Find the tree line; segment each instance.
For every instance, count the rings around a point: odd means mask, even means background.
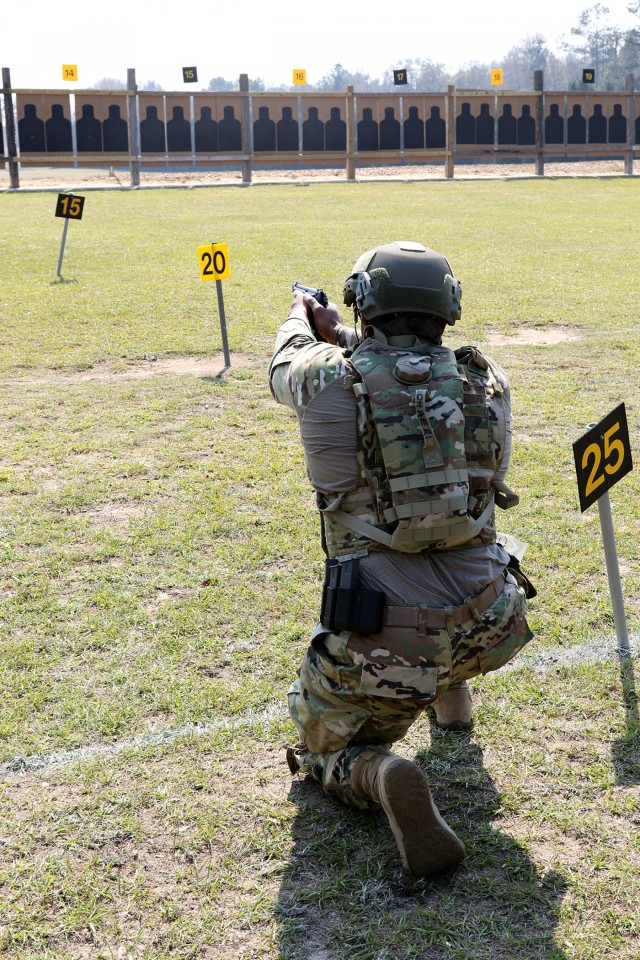
[[[491,87],[491,69],[500,68],[503,72],[503,88],[510,90],[532,90],[534,71],[543,70],[546,90],[624,90],[627,76],[633,73],[635,89],[640,89],[640,0],[636,0],[628,5],[628,11],[638,18],[638,26],[623,30],[611,21],[609,8],[598,2],[582,12],[567,38],[560,41],[555,51],[551,50],[544,36],[538,33],[526,37],[510,49],[500,62],[485,63],[476,61],[464,64],[455,71],[448,70],[445,65],[428,59],[414,59],[388,67],[379,78],[362,72],[351,72],[339,62],[317,84],[302,86],[285,84],[268,88],[272,92],[344,92],[349,85],[358,93],[399,92],[444,92],[452,83],[458,89],[486,89]],[[205,90],[213,92],[236,91],[240,88],[238,79],[230,80],[219,76],[211,79]],[[126,84],[111,78],[104,78],[95,87],[101,89],[124,89]],[[249,78],[249,90],[262,93],[268,89],[262,78]],[[394,69],[406,72],[407,83],[400,88],[394,82]],[[154,81],[146,81],[138,85],[140,90],[162,91],[162,87]],[[593,70],[595,83],[583,84],[584,69]]]

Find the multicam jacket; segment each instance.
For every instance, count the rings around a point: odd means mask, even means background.
[[[274,396],[294,409],[302,429],[305,415],[318,394],[338,379],[357,401],[358,479],[353,489],[343,492],[317,490],[318,507],[322,511],[327,552],[334,558],[361,551],[391,550],[409,553],[474,546],[495,541],[494,499],[496,486],[505,505],[502,490],[510,452],[510,402],[508,381],[502,369],[471,346],[454,350],[412,337],[396,338],[390,343],[369,339],[358,345],[355,335],[341,332],[342,342],[335,346],[315,341],[306,321],[292,317],[281,327],[269,373]]]

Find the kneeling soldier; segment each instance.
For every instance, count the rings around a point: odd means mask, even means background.
[[[416,764],[393,755],[387,747],[402,738],[426,707],[434,707],[437,724],[448,730],[471,727],[470,677],[498,669],[533,637],[525,618],[525,594],[530,585],[496,539],[495,506],[507,508],[519,500],[505,483],[511,450],[510,391],[504,371],[473,346],[452,350],[442,345],[443,332],[461,318],[461,289],[445,257],[415,242],[397,241],[362,254],[344,286],[344,303],[353,308],[358,329],[348,331],[335,304],[324,306],[307,293],[297,293],[279,333],[269,371],[272,395],[297,414],[308,474],[321,512],[326,568],[320,620],[289,696],[289,709],[301,741],[286,752],[290,770],[310,773],[331,794],[357,809],[384,808],[406,869],[420,877],[454,865],[465,856],[464,846],[436,809],[425,775]]]

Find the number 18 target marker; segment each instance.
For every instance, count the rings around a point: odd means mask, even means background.
[[[227,243],[215,243],[198,247],[198,260],[201,280],[205,282],[216,280],[216,286],[225,364],[225,368],[230,368],[231,364],[227,335],[222,285],[221,280],[231,277],[229,260],[228,247]]]

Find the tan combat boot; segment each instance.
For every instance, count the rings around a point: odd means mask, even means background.
[[[466,682],[450,686],[444,694],[431,705],[435,713],[437,726],[445,730],[470,730],[472,723],[472,706],[471,693]]]
[[[427,779],[415,764],[376,747],[363,752],[354,763],[351,780],[352,787],[355,792],[381,805],[388,819],[405,867],[413,876],[424,876],[453,866],[462,860],[466,854],[465,847],[441,816],[432,798]]]

